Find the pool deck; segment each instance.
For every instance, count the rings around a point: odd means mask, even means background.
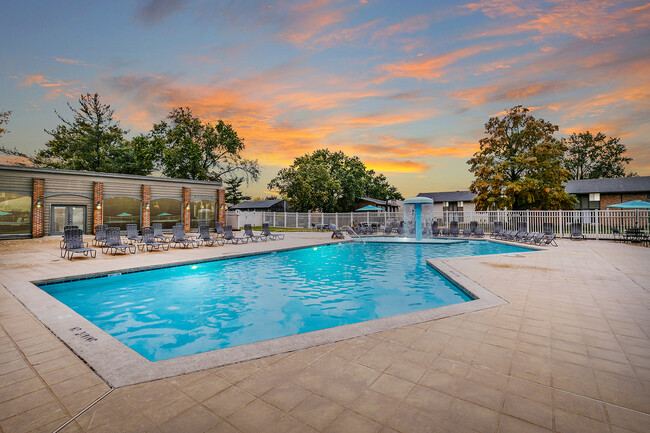
[[[558,241],[560,247],[541,252],[435,260],[440,266],[487,289],[509,302],[494,308],[416,324],[278,355],[270,356],[160,380],[112,389],[44,326],[4,287],[15,283],[202,259],[280,247],[293,247],[331,241],[328,233],[289,233],[284,241],[111,257],[99,253],[96,259],[60,260],[57,237],[0,243],[0,428],[2,432],[54,431],[74,417],[60,432],[145,432],[385,432],[636,432],[650,432],[650,248],[600,241]],[[90,409],[76,416],[103,395]]]

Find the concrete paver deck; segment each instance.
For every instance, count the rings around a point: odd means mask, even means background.
[[[281,432],[547,432],[650,432],[650,249],[608,242],[560,240],[560,246],[540,253],[443,259],[443,263],[510,302],[499,307],[413,325],[325,345],[132,386],[112,390],[3,288],[0,292],[0,426],[3,432],[53,431],[108,391],[112,392],[64,428],[63,432],[91,431]],[[36,240],[0,242],[0,283],[50,278],[130,267],[189,260],[247,250],[253,251],[277,246],[271,243],[140,254],[135,257],[106,257],[68,261],[58,259],[58,238]],[[330,240],[326,233],[290,233],[284,243],[297,245]]]

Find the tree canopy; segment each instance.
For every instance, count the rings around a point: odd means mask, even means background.
[[[233,204],[237,204],[243,201],[249,200],[252,198],[243,194],[240,190],[240,188],[245,178],[241,177],[234,176],[229,178],[224,181],[225,187],[225,198],[226,202]]]
[[[504,208],[515,209],[555,209],[572,207],[575,199],[564,191],[562,182],[567,180],[569,173],[562,167],[563,157],[566,146],[552,135],[558,130],[558,126],[532,116],[527,108],[515,105],[503,118],[491,117],[485,125],[486,136],[480,140],[480,148],[468,162],[471,172],[475,174],[475,179],[470,186],[470,190],[478,195],[475,200],[477,210],[498,209]]]
[[[626,172],[625,165],[630,163],[632,158],[623,156],[627,149],[625,145],[620,142],[620,138],[608,137],[604,134],[599,132],[594,136],[590,131],[579,133],[574,133],[564,142],[567,147],[564,159],[564,168],[569,171],[569,178],[573,180],[580,179],[590,179],[620,177],[635,175],[634,173]]]
[[[11,111],[3,111],[5,112],[0,112],[0,137],[1,137],[9,132],[6,128],[1,125],[6,125],[8,122],[9,116],[11,115]]]
[[[219,120],[216,125],[202,122],[199,118],[193,115],[189,107],[172,108],[167,117],[167,121],[162,121],[154,125],[150,135],[154,148],[163,149],[159,164],[163,174],[169,177],[202,180],[220,180],[226,175],[241,173],[255,181],[259,178],[260,169],[257,161],[244,159],[241,154],[245,147],[244,140],[239,137],[231,125]]]
[[[291,208],[301,212],[312,210],[319,210],[325,212],[345,212],[355,210],[358,198],[363,197],[369,197],[384,200],[388,197],[392,199],[404,199],[394,186],[390,185],[383,174],[377,174],[372,170],[368,170],[358,157],[350,157],[341,152],[332,152],[327,149],[315,150],[312,154],[306,154],[295,159],[292,165],[279,171],[277,175],[268,185],[269,189],[278,191],[280,195],[288,201]]]

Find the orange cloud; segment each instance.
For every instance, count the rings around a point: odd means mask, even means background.
[[[385,159],[367,158],[364,161],[365,165],[370,169],[374,170],[379,173],[421,173],[430,169],[431,165],[421,162],[409,160],[405,161]]]
[[[447,73],[447,67],[465,58],[475,55],[479,53],[497,48],[497,45],[474,45],[450,52],[440,56],[434,56],[422,57],[417,60],[413,61],[394,64],[385,64],[380,66],[378,70],[389,73],[384,79],[393,76],[406,77],[431,80],[441,77]]]
[[[537,10],[531,2],[525,2],[514,0],[485,0],[464,5],[462,7],[472,12],[479,11],[483,12],[487,16],[491,18],[495,18],[500,16],[521,17],[529,15]]]
[[[415,15],[401,22],[377,31],[372,35],[372,40],[375,40],[395,35],[401,33],[413,33],[417,31],[427,29],[429,25],[430,17],[423,15]]]

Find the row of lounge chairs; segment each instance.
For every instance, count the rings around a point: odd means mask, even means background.
[[[557,247],[558,245],[555,240],[556,237],[555,233],[533,232],[528,232],[524,230],[499,230],[498,232],[494,233],[492,237],[498,240],[510,241],[538,245],[552,245]]]
[[[182,224],[177,224],[172,227],[172,236],[164,235],[161,223],[155,223],[150,227],[143,227],[141,237],[138,233],[136,224],[127,224],[127,232],[123,242],[119,227],[109,227],[105,224],[96,226],[93,245],[101,248],[102,253],[114,255],[118,252],[136,254],[136,248],[149,251],[158,250],[168,251],[170,246],[184,248],[204,246],[222,246],[226,243],[234,244],[284,239],[284,234],[278,233],[271,233],[267,223],[263,224],[263,228],[260,234],[254,234],[250,224],[245,225],[244,235],[240,237],[233,235],[232,226],[217,222],[216,235],[210,235],[208,225],[200,225],[196,234],[186,234]],[[75,226],[64,228],[64,235],[60,245],[62,258],[67,257],[70,261],[75,253],[82,253],[86,256],[96,257],[96,250],[89,247],[87,242],[83,242],[83,231]]]

